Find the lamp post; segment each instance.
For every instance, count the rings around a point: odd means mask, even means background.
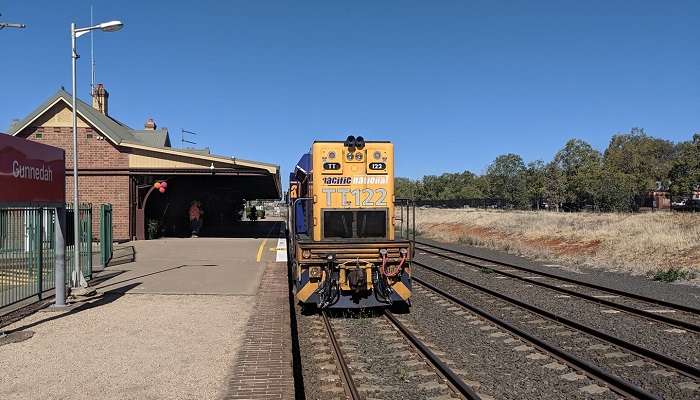
[[[79,57],[76,48],[76,39],[81,36],[93,30],[100,30],[108,32],[119,31],[123,26],[122,21],[110,21],[107,22],[83,28],[76,28],[75,23],[71,23],[71,37],[72,79],[72,112],[73,156],[73,198],[74,252],[74,268],[71,277],[71,286],[75,288],[79,286],[86,288],[87,284],[80,268],[80,255],[79,214],[78,179],[77,117],[76,100],[76,62]]]

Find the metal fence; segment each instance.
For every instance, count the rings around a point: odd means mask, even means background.
[[[54,288],[54,280],[55,244],[54,229],[55,209],[47,208],[0,208],[0,308],[11,305]]]
[[[92,218],[93,212],[91,203],[80,204],[79,211],[79,238],[80,264],[83,275],[86,280],[90,280],[92,276],[93,259],[92,236]],[[67,276],[70,277],[70,273],[74,270],[74,260],[75,256],[74,245],[74,218],[73,214],[74,212],[72,204],[68,204],[66,208],[66,225],[67,229],[66,242],[66,266]]]
[[[0,207],[0,315],[12,306],[32,298],[40,299],[55,287],[55,224],[56,212],[55,208],[33,207]],[[86,279],[90,279],[92,272],[92,205],[84,204],[79,207],[80,225],[80,241],[79,245],[82,271]],[[68,206],[66,214],[67,239],[66,254],[66,271],[72,271],[73,265],[72,214],[73,210]],[[69,278],[70,272],[65,277]]]

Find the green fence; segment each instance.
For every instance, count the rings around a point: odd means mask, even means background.
[[[45,292],[54,289],[55,243],[55,226],[56,210],[52,208],[34,207],[0,207],[0,315],[16,304],[32,298],[40,299]],[[92,272],[92,205],[84,204],[79,208],[80,224],[80,241],[79,245],[82,271],[86,279],[90,279]],[[66,214],[66,243],[70,244],[66,249],[66,274],[67,284],[73,267],[72,209],[69,205]]]
[[[48,208],[21,208],[0,208],[0,309],[37,295],[54,288],[54,264],[55,260],[54,241],[54,228],[55,210]]]

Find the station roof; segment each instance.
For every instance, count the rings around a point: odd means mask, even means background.
[[[234,169],[260,170],[272,176],[277,195],[272,197],[281,197],[280,170],[279,165],[212,154],[208,148],[202,149],[181,149],[171,147],[167,129],[145,130],[137,130],[116,119],[97,110],[80,99],[76,99],[77,114],[96,128],[102,135],[116,146],[172,156],[177,156],[226,164]],[[49,98],[23,119],[11,125],[6,133],[14,136],[21,132],[58,103],[64,102],[68,108],[72,109],[72,95],[61,88]]]

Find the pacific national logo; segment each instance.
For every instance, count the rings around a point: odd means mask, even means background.
[[[12,164],[12,174],[14,178],[23,179],[27,179],[39,181],[53,182],[53,172],[51,168],[46,167],[43,163],[41,167],[37,167],[28,165],[24,165],[20,164],[17,160],[14,160]]]
[[[352,181],[352,177],[324,177],[322,182],[326,185],[350,185]]]
[[[323,177],[323,185],[349,185],[353,184],[357,185],[366,184],[387,184],[388,180],[387,176],[360,176],[348,177],[342,176],[344,177]]]

